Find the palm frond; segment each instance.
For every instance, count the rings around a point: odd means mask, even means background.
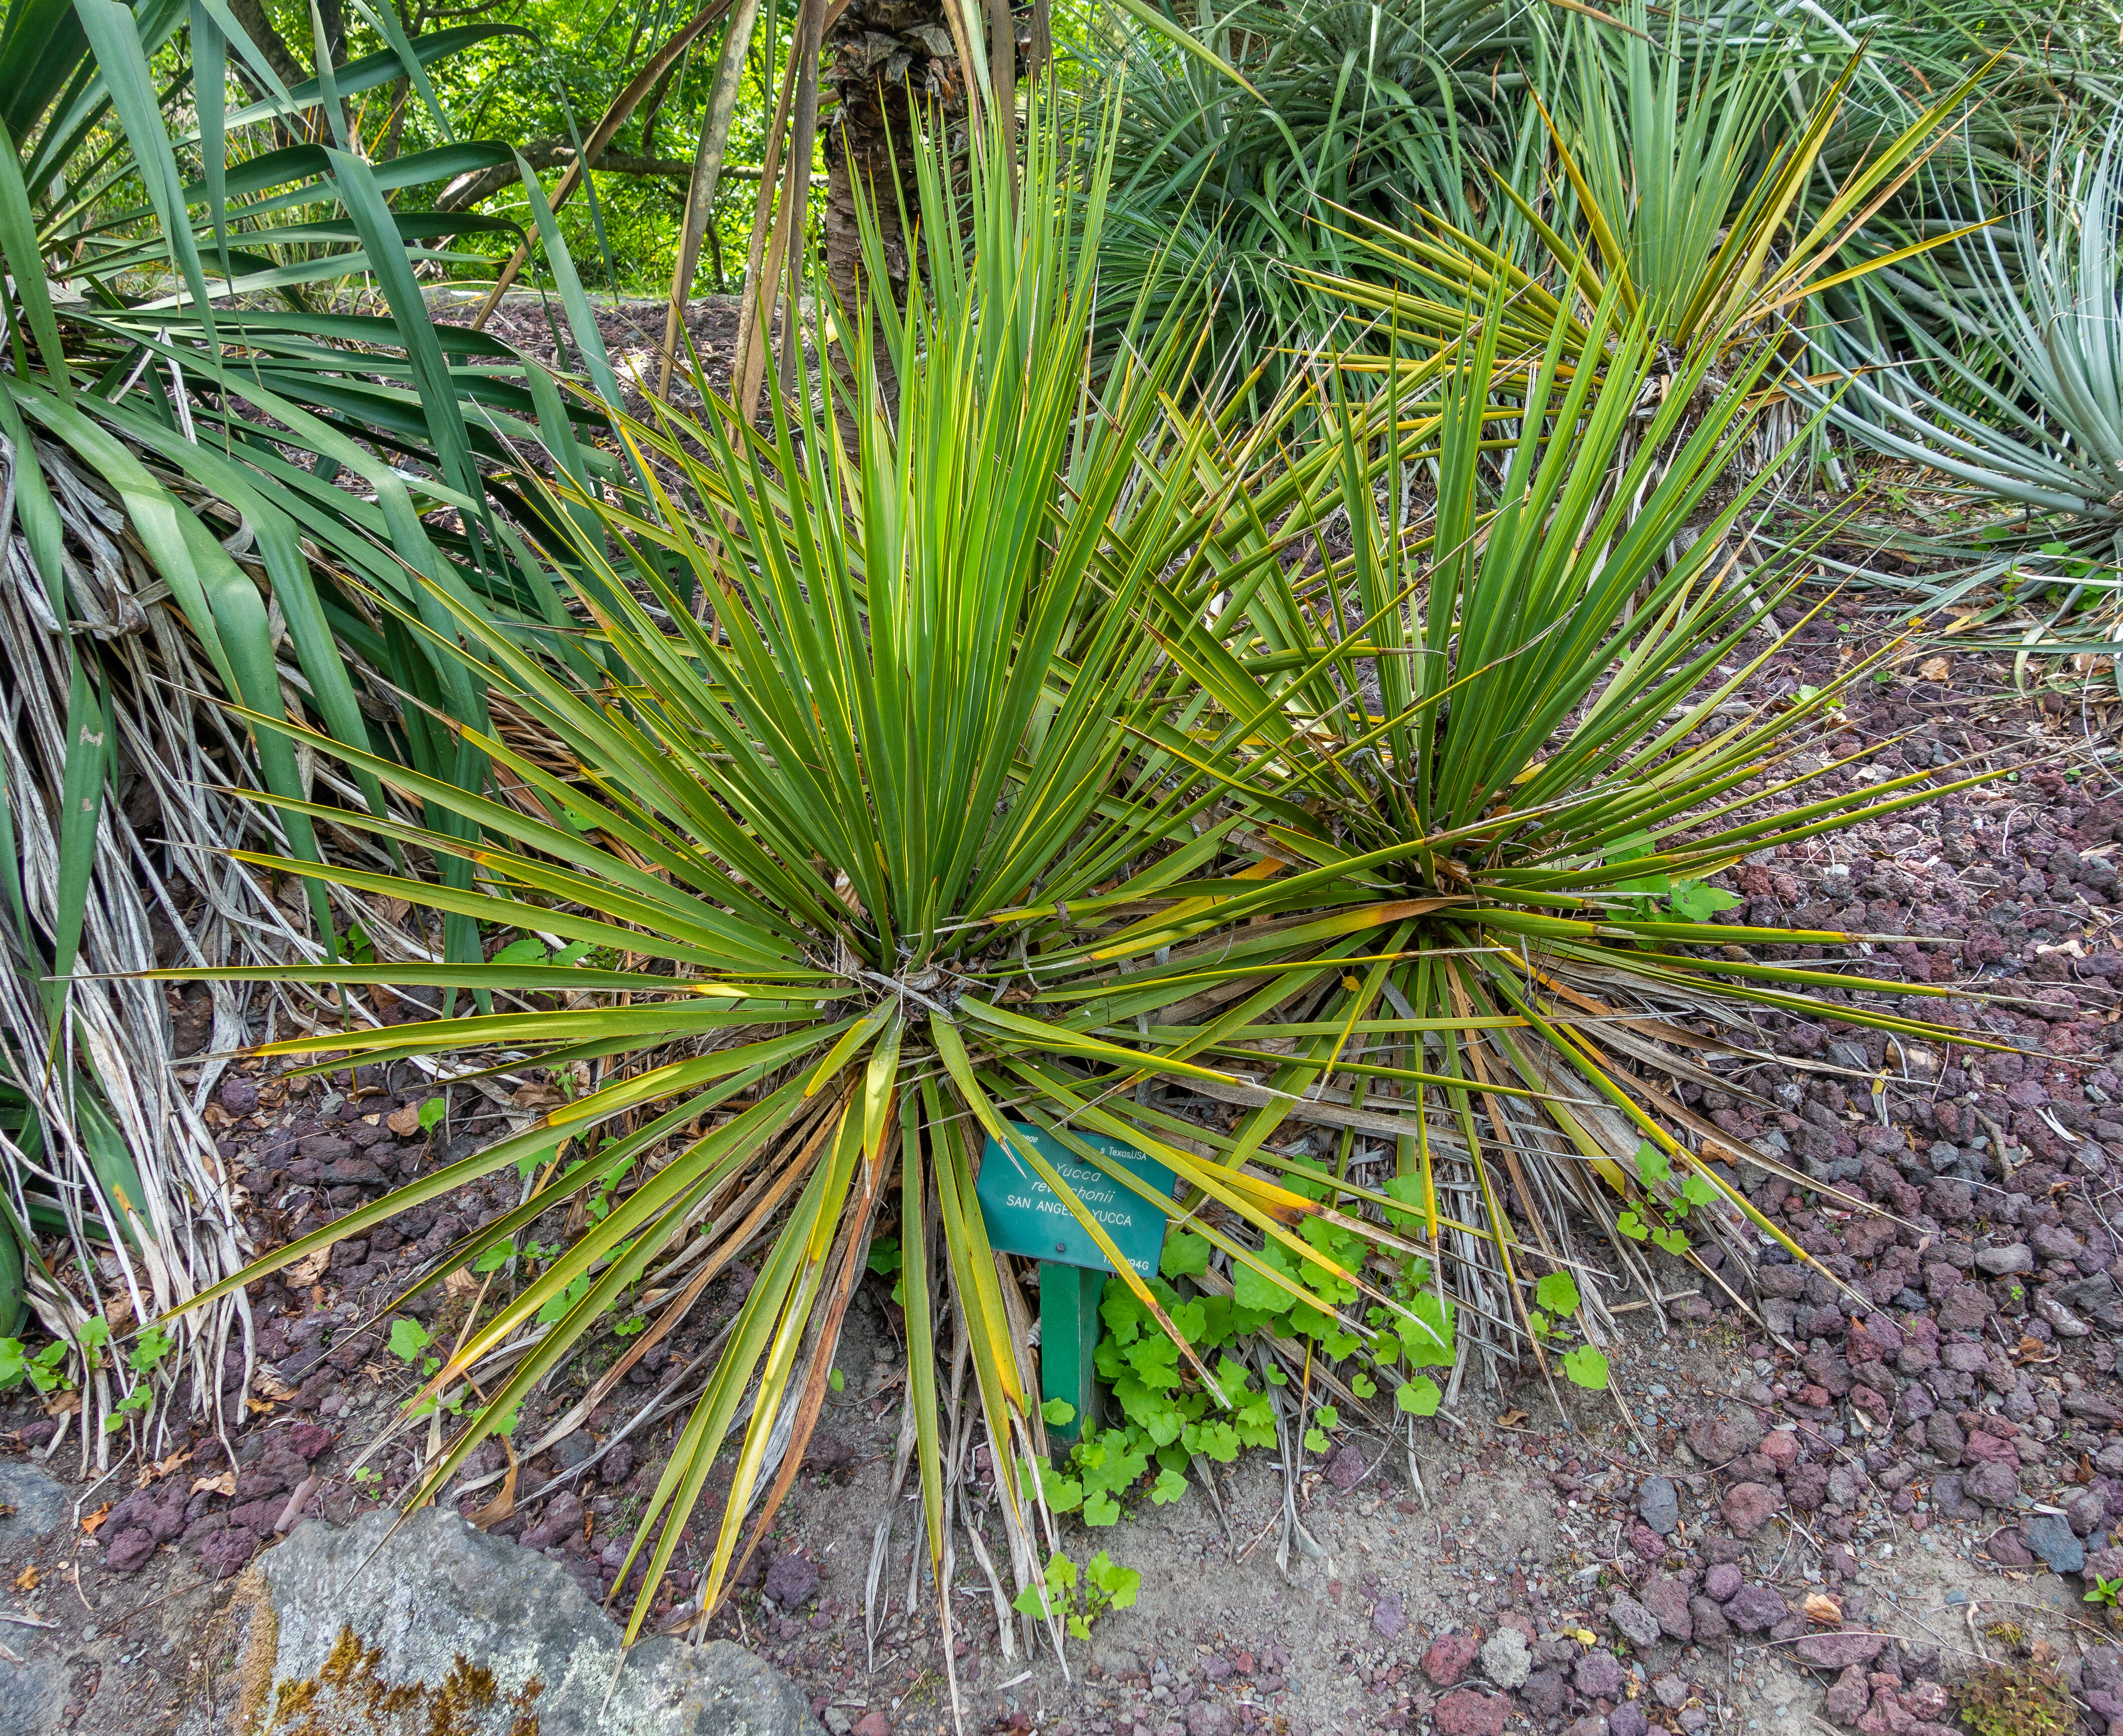
[[[0,380],[15,561],[5,664],[23,726],[7,775],[23,866],[14,877],[0,1061],[25,1115],[6,1166],[12,1223],[43,1324],[66,1336],[109,1297],[138,1320],[176,1306],[242,1264],[244,1232],[200,1115],[223,1067],[209,1062],[181,1087],[166,1065],[171,1025],[161,1001],[116,979],[157,962],[153,917],[197,964],[331,957],[350,926],[382,939],[391,927],[352,893],[310,882],[307,914],[283,913],[267,880],[216,852],[236,842],[316,861],[316,796],[389,815],[383,786],[364,771],[316,777],[283,734],[246,730],[199,701],[223,695],[266,720],[314,721],[340,746],[476,787],[485,767],[421,708],[484,729],[489,719],[478,671],[434,640],[456,630],[429,586],[499,620],[549,625],[559,610],[549,576],[523,567],[499,528],[485,476],[526,438],[588,472],[569,423],[598,420],[494,340],[434,326],[414,271],[455,256],[429,244],[504,223],[391,208],[391,196],[510,154],[494,141],[449,143],[377,167],[298,139],[319,107],[518,30],[480,24],[404,39],[288,90],[218,6],[16,7],[0,32],[13,148],[0,152],[0,234],[21,344]],[[199,1405],[240,1401],[219,1378],[226,1308],[187,1347]],[[607,397],[617,392],[572,271],[555,270],[578,345]],[[371,278],[386,313],[317,312],[303,297]],[[42,1262],[63,1230],[87,1293],[58,1285]],[[271,94],[232,110],[225,97],[232,54]],[[230,990],[213,990],[217,1049],[234,1044],[244,1009]],[[284,805],[276,811],[230,809],[229,787],[258,782]],[[476,920],[448,917],[443,956],[477,953]],[[408,604],[424,635],[368,602],[370,589]],[[118,1393],[107,1368],[87,1424],[105,1419]],[[171,61],[179,75],[158,89],[150,72]]]

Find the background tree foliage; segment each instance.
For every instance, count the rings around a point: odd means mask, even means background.
[[[670,6],[585,6],[566,0],[496,0],[458,7],[405,0],[396,14],[410,37],[476,20],[521,26],[527,38],[497,40],[466,49],[429,72],[435,95],[458,136],[508,140],[548,180],[576,159],[583,141],[640,67],[686,16]],[[719,31],[699,38],[599,157],[593,183],[596,199],[579,200],[558,213],[561,234],[587,282],[632,295],[660,295],[668,289],[689,176],[715,68]],[[737,293],[778,75],[790,50],[795,14],[784,3],[752,40],[731,124],[727,173],[716,196],[713,236],[699,283],[703,293]],[[354,106],[353,129],[379,162],[440,142],[440,128],[405,77],[369,91]],[[292,0],[236,0],[231,9],[292,83],[312,75],[316,51],[307,6]],[[434,192],[440,209],[475,209],[528,223],[528,210],[513,164],[454,176]],[[389,46],[368,9],[349,11],[335,2],[322,9],[329,36],[335,32],[345,58],[379,52]],[[491,260],[507,256],[505,237],[471,240],[466,251]],[[493,269],[467,262],[455,274],[473,278]]]

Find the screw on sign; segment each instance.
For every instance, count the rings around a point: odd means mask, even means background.
[[[1038,1167],[1042,1164],[1061,1180],[1132,1269],[1146,1278],[1156,1273],[1174,1180],[1169,1169],[1123,1142],[1087,1134],[1071,1136],[1099,1159],[1090,1162],[1055,1136],[1041,1128],[1012,1122],[1010,1144],[989,1138],[975,1188],[992,1250],[1040,1260],[1041,1399],[1066,1401],[1073,1413],[1068,1423],[1048,1425],[1049,1441],[1066,1445],[1095,1420],[1097,1396],[1092,1359],[1099,1334],[1099,1301],[1112,1262]]]

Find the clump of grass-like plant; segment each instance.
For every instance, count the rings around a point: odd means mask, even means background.
[[[1016,204],[998,151],[974,162],[963,231],[926,166],[925,281],[907,306],[865,309],[824,411],[785,401],[766,430],[729,415],[630,428],[639,490],[548,489],[555,558],[572,577],[583,666],[462,613],[486,678],[573,759],[565,778],[495,739],[476,743],[521,784],[512,806],[309,738],[477,837],[340,815],[403,846],[470,862],[476,888],[283,861],[275,867],[606,949],[621,968],[527,961],[288,967],[281,979],[488,991],[497,1011],[265,1045],[322,1067],[443,1054],[586,1072],[587,1088],[530,1126],[268,1255],[263,1274],[508,1165],[534,1180],[526,1201],[441,1256],[439,1275],[594,1194],[569,1240],[430,1371],[428,1398],[483,1372],[483,1401],[424,1477],[430,1498],[622,1298],[668,1288],[659,1334],[741,1253],[757,1269],[633,1542],[649,1561],[630,1640],[725,1447],[734,1462],[701,1606],[712,1610],[791,1482],[827,1389],[840,1325],[880,1229],[895,1213],[913,1430],[932,1565],[942,1564],[954,1497],[937,1353],[965,1347],[1019,1591],[1055,1551],[1041,1417],[1022,1294],[990,1247],[973,1185],[987,1142],[1005,1142],[1056,1191],[1115,1266],[1116,1383],[1176,1397],[1141,1424],[1165,1475],[1282,1433],[1274,1352],[1311,1334],[1356,1402],[1387,1378],[1404,1410],[1432,1410],[1471,1367],[1561,1355],[1581,1385],[1600,1386],[1610,1293],[1647,1275],[1643,1249],[1774,1233],[1711,1162],[1736,1152],[1658,1082],[1701,1072],[1661,1040],[1661,1021],[1868,985],[1828,969],[1746,964],[1702,950],[1755,940],[1843,941],[1710,924],[1699,883],[1742,852],[1924,799],[1914,778],[1790,806],[1811,777],[1787,762],[1834,692],[1768,719],[1725,720],[1742,674],[1721,671],[1774,598],[1730,583],[1722,542],[1746,499],[1691,531],[1750,415],[1745,378],[1683,434],[1677,392],[1620,460],[1658,345],[1610,295],[1592,317],[1606,372],[1565,368],[1560,325],[1543,354],[1500,355],[1494,326],[1439,361],[1418,399],[1399,382],[1360,409],[1317,404],[1336,437],[1283,450],[1276,420],[1240,432],[1173,406],[1195,329],[1139,321],[1117,366],[1088,384],[1102,183],[1065,189],[1050,135],[1035,127]],[[1165,1281],[1136,1275],[1023,1128],[1038,1128],[1174,1220]],[[1136,1147],[1179,1178],[1169,1199],[1101,1154],[1094,1136]],[[1482,492],[1497,401],[1517,406],[1501,495]],[[1404,518],[1416,462],[1441,479],[1433,523]],[[1342,521],[1356,549],[1315,569],[1296,557]],[[1923,1029],[1885,1008],[1851,1007],[1864,1023]],[[1122,1491],[1077,1487],[1104,1518]],[[1573,1212],[1606,1232],[1581,1247]]]

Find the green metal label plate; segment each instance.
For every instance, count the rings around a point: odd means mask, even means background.
[[[1017,1155],[991,1137],[975,1187],[990,1242],[995,1250],[1101,1271],[1115,1269],[1090,1236],[1043,1180]],[[1014,1121],[1010,1128],[1061,1175],[1137,1273],[1147,1278],[1157,1270],[1168,1218],[1160,1208],[1076,1155],[1049,1133]],[[1129,1145],[1080,1132],[1076,1137],[1169,1199],[1174,1180],[1172,1171]]]

